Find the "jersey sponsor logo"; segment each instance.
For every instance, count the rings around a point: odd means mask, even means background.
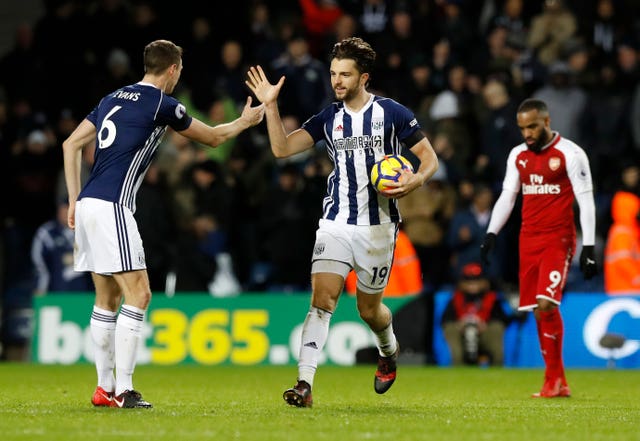
[[[415,118],[410,121],[409,126],[412,127],[416,126],[418,124],[417,119],[416,120]]]
[[[186,112],[186,109],[184,105],[180,104],[178,104],[175,109],[175,114],[178,119],[182,119]]]
[[[379,135],[374,136],[368,135],[364,135],[360,136],[355,136],[343,138],[339,138],[334,140],[335,147],[337,151],[345,151],[365,149],[380,147],[382,147],[382,142],[383,138]]]
[[[522,183],[522,191],[523,195],[533,195],[538,194],[542,195],[547,194],[560,194],[561,189],[559,184],[552,184],[544,183],[544,177],[540,175],[534,174],[530,174],[530,183],[528,184]]]
[[[518,163],[523,167],[521,168],[526,168],[526,165],[528,161],[527,159],[520,159],[519,161],[518,159]]]
[[[560,166],[561,165],[561,161],[559,157],[551,157],[548,163],[549,167],[552,171],[556,171]]]
[[[320,255],[323,253],[324,253],[325,248],[325,244],[323,243],[319,243],[315,245],[314,250],[314,255]]]

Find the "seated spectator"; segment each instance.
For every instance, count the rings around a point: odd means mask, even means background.
[[[498,293],[492,290],[490,281],[483,273],[480,263],[470,263],[462,267],[456,289],[443,314],[442,321],[443,332],[451,353],[452,365],[458,365],[467,364],[472,365],[489,363],[493,366],[502,366],[504,359],[504,331],[508,318],[503,308]]]
[[[75,272],[73,263],[74,241],[74,231],[67,226],[68,204],[66,201],[58,204],[56,217],[40,226],[37,230],[32,243],[31,252],[36,278],[35,295],[44,295],[55,292],[90,292],[94,290],[93,284],[89,273]]]
[[[480,248],[490,219],[494,198],[492,191],[488,186],[480,183],[475,183],[471,200],[469,206],[457,209],[452,218],[448,228],[446,241],[451,253],[450,275],[454,278],[467,263],[480,261]],[[495,256],[498,264],[486,267],[487,276],[495,280],[501,276],[500,268],[503,268],[503,263],[506,250],[504,240],[496,246]]]

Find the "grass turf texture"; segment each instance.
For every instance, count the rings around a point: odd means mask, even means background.
[[[331,440],[391,440],[510,440],[545,441],[640,440],[640,370],[568,370],[568,376],[574,397],[566,399],[534,399],[529,396],[541,386],[543,370],[459,368],[444,368],[400,365],[397,383],[383,396],[373,392],[373,366],[339,367],[321,366],[316,377],[313,409],[289,407],[282,399],[282,391],[294,384],[296,367],[171,366],[138,366],[134,386],[155,406],[152,410],[93,408],[89,401],[95,387],[94,367],[89,365],[51,366],[0,363],[0,440],[172,440]]]

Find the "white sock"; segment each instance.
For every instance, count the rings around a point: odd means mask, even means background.
[[[118,316],[115,334],[115,340],[116,396],[120,395],[126,390],[133,390],[132,378],[136,363],[137,351],[145,314],[145,310],[129,305],[122,305]]]
[[[115,333],[117,312],[102,309],[94,305],[90,320],[90,330],[94,347],[94,356],[98,379],[98,385],[107,392],[113,392],[115,388],[114,366],[115,364]]]
[[[303,325],[300,351],[298,365],[298,380],[307,382],[311,387],[313,385],[314,376],[317,368],[319,355],[325,345],[328,334],[330,320],[333,313],[311,306]]]
[[[384,357],[392,356],[396,351],[397,347],[397,342],[393,331],[392,322],[390,322],[388,326],[380,331],[374,332],[375,339],[379,354]]]

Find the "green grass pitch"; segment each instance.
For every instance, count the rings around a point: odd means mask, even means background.
[[[567,370],[573,397],[566,399],[534,399],[529,396],[541,386],[542,369],[446,368],[400,365],[396,382],[386,395],[377,395],[373,390],[373,366],[336,367],[322,365],[316,374],[313,409],[290,408],[282,399],[283,390],[294,384],[296,367],[171,366],[138,366],[133,383],[154,406],[153,410],[93,408],[89,401],[95,386],[95,371],[92,365],[54,366],[6,363],[0,365],[0,439],[5,440],[215,440],[298,440],[305,441],[412,440],[500,440],[553,441],[640,440],[640,370]]]

